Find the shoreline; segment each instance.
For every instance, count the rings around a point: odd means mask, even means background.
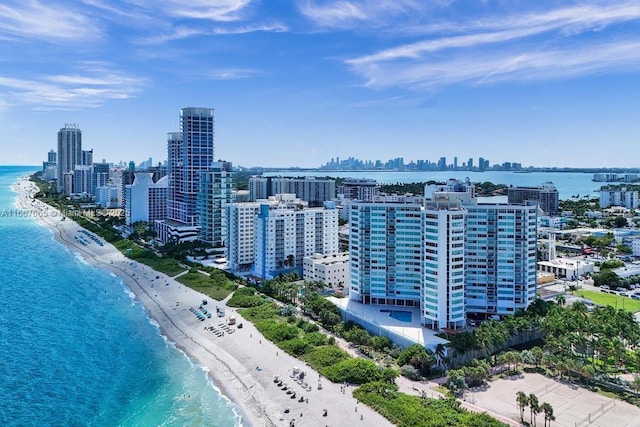
[[[77,253],[92,266],[106,270],[120,277],[128,288],[143,305],[148,317],[157,323],[160,333],[203,370],[224,398],[229,400],[240,424],[244,426],[340,426],[367,425],[386,426],[392,424],[372,409],[359,403],[351,394],[352,386],[343,393],[341,385],[322,380],[322,388],[316,387],[320,382],[318,373],[301,361],[290,356],[262,336],[252,324],[246,321],[231,308],[181,284],[174,279],[145,265],[127,258],[108,242],[101,246],[89,239],[85,246],[74,237],[83,228],[70,219],[63,221],[61,215],[52,207],[32,198],[38,188],[24,175],[11,188],[18,193],[14,202],[17,208],[32,211],[34,220],[52,231],[54,238],[72,252]],[[200,306],[204,298],[211,302],[205,307],[211,311],[215,305],[225,306],[226,317],[213,317],[200,322],[188,308]],[[218,336],[205,328],[226,320],[234,315],[239,323],[243,323],[243,329],[233,328],[234,332]],[[289,376],[294,366],[307,373],[310,388],[305,390]],[[309,400],[301,402],[279,389],[273,381],[276,375],[288,384],[297,396]],[[322,415],[326,408],[327,416]]]

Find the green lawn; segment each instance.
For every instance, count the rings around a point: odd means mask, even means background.
[[[640,300],[635,300],[628,297],[624,297],[617,295],[606,293],[592,291],[580,290],[577,295],[591,300],[596,304],[605,306],[607,305],[633,313],[640,311]]]

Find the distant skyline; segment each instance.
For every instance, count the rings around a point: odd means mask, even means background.
[[[638,167],[640,132],[640,3],[633,1],[530,1],[312,0],[289,1],[227,0],[61,0],[56,2],[7,0],[0,7],[0,164],[39,165],[56,146],[56,133],[67,123],[77,123],[83,132],[83,149],[94,149],[94,161],[139,163],[152,156],[154,163],[166,159],[166,133],[179,130],[179,109],[189,106],[215,108],[215,157],[239,166],[317,167],[333,158],[429,160],[484,157],[493,163],[518,162],[524,166],[609,167]]]

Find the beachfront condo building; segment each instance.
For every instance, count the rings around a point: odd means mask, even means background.
[[[422,265],[424,261],[422,233],[423,209],[420,203],[390,203],[359,202],[351,205],[349,220],[350,299],[367,304],[377,304],[416,307],[420,306],[422,291]]]
[[[422,324],[435,330],[446,329],[458,329],[464,327],[466,323],[465,308],[465,280],[466,276],[465,261],[465,222],[466,212],[461,203],[461,193],[442,193],[442,196],[430,201],[425,200],[424,214],[422,226],[423,248],[422,280],[421,293],[421,314]],[[462,199],[469,199],[463,194]]]
[[[246,272],[251,270],[254,262],[255,248],[255,223],[260,207],[260,203],[254,202],[240,202],[229,205],[228,226],[228,241],[229,249],[228,258],[229,268],[235,272]]]
[[[488,317],[499,315],[513,314],[520,309],[526,309],[536,298],[537,205],[534,200],[521,205],[503,204],[466,204],[465,208],[467,212],[465,260],[467,269],[466,280],[466,312],[481,317]]]
[[[270,201],[261,203],[255,224],[255,252],[254,263],[252,271],[256,276],[267,279],[273,278],[279,274],[295,270],[302,277],[303,261],[304,257],[318,253],[323,254],[332,254],[338,252],[338,212],[334,202],[325,202],[323,207],[307,208],[305,202],[297,198],[292,194],[278,194]]]
[[[226,257],[228,256],[228,236],[227,232],[228,222],[228,210],[232,200],[232,164],[229,162],[213,162],[210,166],[209,170],[200,173],[199,184],[199,188],[197,198],[197,208],[198,222],[200,229],[200,240],[209,244],[214,248],[220,249],[217,254]]]
[[[81,165],[75,165],[72,176],[72,194],[76,194],[79,195],[83,194],[89,197],[92,193],[92,175],[93,171],[91,166]]]
[[[214,161],[214,110],[209,108],[202,108],[188,107],[180,110],[180,132],[173,132],[168,134],[167,144],[168,152],[168,192],[166,221],[156,222],[156,229],[160,242],[166,242],[170,240],[185,241],[192,241],[199,238],[200,232],[197,211],[197,195],[201,173],[208,171]]]
[[[82,164],[82,133],[77,124],[71,124],[67,123],[65,127],[59,130],[57,136],[57,183],[58,191],[62,192],[68,195],[73,191],[73,177],[68,174],[72,174],[76,166]],[[70,176],[69,178],[65,178],[65,176]],[[65,180],[68,182],[65,186]]]
[[[95,192],[95,200],[97,205],[108,209],[115,208],[119,208],[118,199],[118,195],[119,189],[116,185],[110,184],[111,185],[97,186]]]
[[[451,203],[430,201],[425,207],[422,203],[408,202],[356,203],[352,205],[350,219],[350,299],[367,304],[378,304],[405,307],[420,307],[422,325],[438,330],[444,328],[457,329],[465,326],[464,293],[465,275],[464,250],[465,211],[457,200]]]
[[[97,195],[97,187],[102,187],[108,185],[110,178],[110,165],[104,161],[101,163],[94,163],[92,166],[92,175],[91,190],[91,194]]]
[[[462,328],[468,315],[480,318],[510,314],[527,307],[536,297],[537,208],[535,201],[519,205],[501,204],[479,204],[466,183],[459,186],[426,187],[423,203],[386,202],[382,203],[355,203],[351,206],[349,226],[350,281],[349,298],[364,304],[420,307],[422,325],[436,330]]]
[[[133,183],[125,186],[125,221],[127,226],[131,226],[135,222],[143,221],[152,226],[155,222],[164,220],[166,216],[166,205],[168,189],[168,178],[164,177],[155,182],[153,180],[153,173],[147,172],[135,172]]]
[[[557,215],[559,212],[559,193],[553,182],[548,182],[536,187],[512,187],[507,190],[508,203],[513,204],[521,204],[529,201],[533,201],[537,202],[540,209],[547,215]]]
[[[249,186],[250,196],[252,201],[263,199],[279,194],[295,194],[297,198],[307,202],[312,207],[318,207],[323,205],[323,202],[333,200],[336,194],[335,180],[312,177],[297,178],[287,177],[273,177],[255,176],[249,178]]]

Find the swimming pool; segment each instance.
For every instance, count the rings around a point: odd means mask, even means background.
[[[380,312],[387,313],[389,313],[389,316],[397,320],[404,322],[412,322],[412,313],[408,311],[394,310],[381,309]]]

